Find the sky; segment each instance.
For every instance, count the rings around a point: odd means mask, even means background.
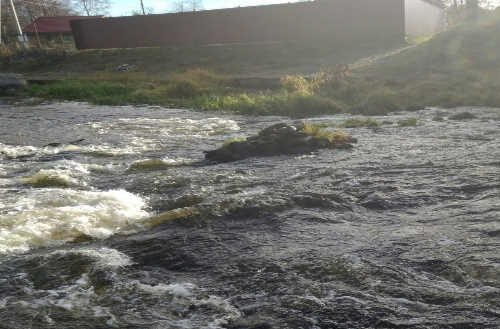
[[[277,3],[295,2],[290,0],[217,0],[204,0],[203,2],[205,10],[206,9],[227,8],[232,7],[242,6],[261,5]],[[140,0],[111,0],[112,5],[110,11],[110,16],[117,16],[130,15],[132,11],[140,9]],[[153,8],[155,13],[163,13],[172,10],[172,3],[176,0],[143,0],[145,7],[149,7]]]

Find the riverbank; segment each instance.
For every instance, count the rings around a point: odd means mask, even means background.
[[[258,115],[281,115],[300,117],[340,113],[375,115],[401,110],[419,109],[428,106],[452,107],[461,106],[500,106],[500,53],[500,10],[477,22],[464,24],[436,36],[428,41],[367,64],[359,65],[361,53],[348,55],[321,48],[316,49],[287,45],[294,49],[294,55],[278,55],[285,50],[284,45],[274,44],[261,48],[250,45],[232,46],[233,55],[238,54],[234,59],[224,56],[223,48],[205,47],[205,58],[190,49],[146,49],[81,52],[68,59],[64,54],[57,59],[32,61],[12,66],[20,72],[38,74],[50,68],[58,68],[67,74],[61,81],[43,84],[32,84],[23,95],[55,100],[87,101],[94,104],[107,105],[147,104]],[[131,72],[116,72],[116,60],[110,61],[111,54],[123,61],[134,58],[141,53],[142,62],[138,64],[130,62]],[[351,58],[354,62],[346,72],[340,64]],[[89,61],[84,73],[81,67],[85,60]],[[144,66],[145,61],[157,63]],[[259,56],[257,49],[266,50]],[[197,54],[200,59],[189,58]],[[179,56],[172,60],[174,52]]]

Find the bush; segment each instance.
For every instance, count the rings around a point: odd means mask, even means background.
[[[182,80],[178,81],[174,81],[168,84],[166,92],[169,97],[176,98],[193,98],[198,96],[208,91],[204,88],[203,88],[197,83],[192,81],[186,80]]]
[[[368,127],[373,128],[378,127],[382,124],[376,120],[370,118],[366,119],[357,118],[353,118],[345,121],[343,122],[341,126],[347,128],[355,128]]]
[[[290,93],[298,92],[300,93],[309,94],[313,92],[314,88],[312,84],[305,78],[301,76],[291,75],[286,75],[280,79],[281,88]]]
[[[354,112],[358,112],[367,115],[382,115],[397,111],[402,109],[402,101],[398,97],[398,96],[395,92],[388,88],[383,88],[375,91],[369,94],[365,99],[357,108]]]
[[[416,118],[407,118],[409,119],[400,120],[398,121],[398,125],[401,127],[416,127],[418,124],[418,122]]]

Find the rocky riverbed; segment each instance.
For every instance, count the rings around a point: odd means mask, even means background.
[[[357,146],[347,149],[320,149],[302,154],[285,154],[262,157],[250,156],[228,163],[205,163],[203,151],[217,149],[228,141],[256,135],[271,125],[294,122],[283,117],[245,117],[148,107],[99,107],[75,102],[37,105],[3,104],[0,108],[0,328],[194,328],[363,329],[368,328],[443,329],[491,329],[500,327],[500,241],[499,110],[482,108],[432,109],[411,113],[398,113],[377,119],[386,123],[380,127],[344,129],[345,133],[358,139]],[[325,126],[339,125],[350,116],[332,116],[307,120]],[[417,125],[400,127],[397,122],[415,117]],[[468,120],[451,120],[456,114],[468,112]]]

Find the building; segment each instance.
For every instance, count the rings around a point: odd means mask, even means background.
[[[41,43],[48,43],[52,42],[63,43],[73,43],[73,36],[70,24],[71,20],[78,20],[94,18],[96,17],[78,16],[56,16],[52,17],[40,17],[35,20],[24,28],[24,32],[32,42],[36,43],[39,39]]]
[[[405,39],[405,21],[404,0],[323,0],[260,6],[256,6],[156,15],[143,15],[127,17],[113,17],[71,21],[77,49],[133,48],[140,47],[157,47],[249,43],[290,42],[312,42],[355,50],[367,44],[390,45],[402,44]]]
[[[425,36],[429,36],[438,32],[444,28],[446,23],[445,9],[442,1],[436,0],[405,0],[405,24],[406,34],[411,37]]]

